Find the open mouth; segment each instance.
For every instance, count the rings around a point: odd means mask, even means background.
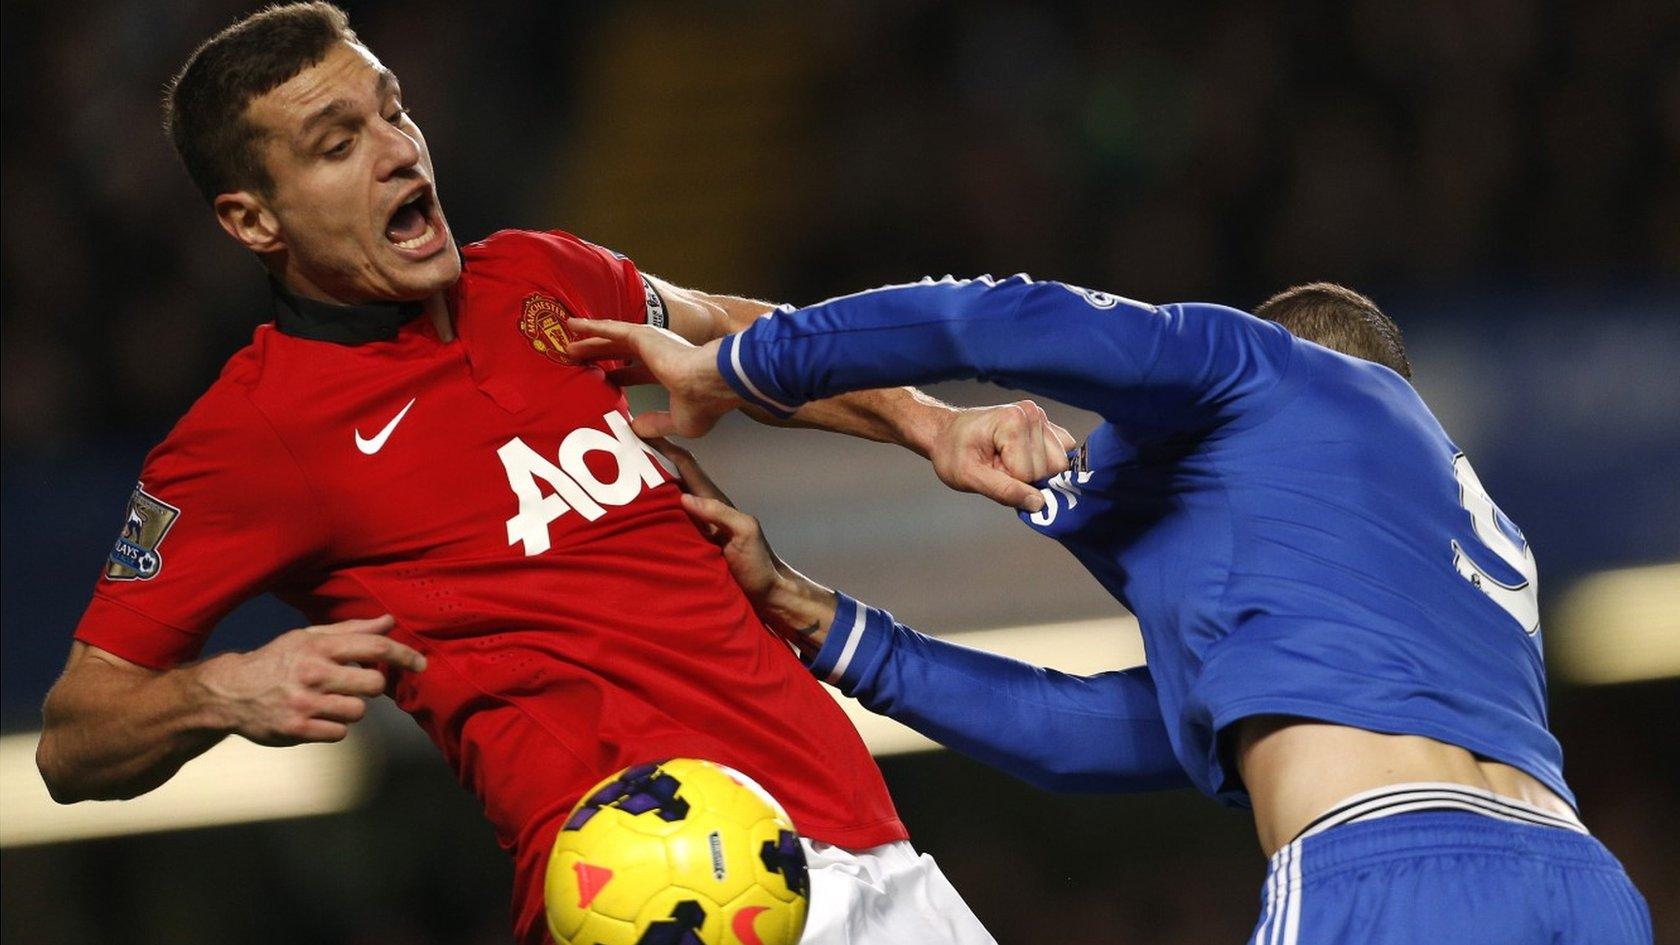
[[[412,252],[430,249],[433,242],[440,242],[442,226],[437,218],[435,197],[430,187],[426,187],[408,201],[397,207],[390,217],[384,230],[384,235],[397,249],[407,252]]]

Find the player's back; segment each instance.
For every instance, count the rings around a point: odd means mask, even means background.
[[[1534,603],[1533,565],[1520,534],[1487,499],[1467,462],[1407,381],[1387,369],[1289,337],[1273,379],[1225,422],[1192,432],[1164,432],[1124,418],[1103,424],[1091,437],[1083,466],[1063,477],[1068,491],[1051,490],[1052,508],[1028,520],[1065,544],[1140,618],[1156,683],[1180,758],[1200,788],[1233,799],[1243,794],[1215,739],[1237,719],[1262,714],[1300,715],[1382,732],[1425,735],[1522,768],[1568,799],[1558,745],[1545,728],[1545,682]],[[1242,320],[1237,334],[1274,347],[1283,330],[1229,310],[1213,310],[1207,317]]]

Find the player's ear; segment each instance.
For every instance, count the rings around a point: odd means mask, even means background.
[[[213,203],[218,222],[229,235],[247,248],[260,255],[265,255],[285,248],[278,219],[260,196],[250,191],[242,190],[218,195]]]

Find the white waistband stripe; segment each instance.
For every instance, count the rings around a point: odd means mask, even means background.
[[[1313,820],[1295,838],[1300,840],[1339,825],[1382,818],[1402,813],[1439,809],[1467,811],[1496,819],[1564,829],[1584,834],[1589,833],[1574,815],[1566,817],[1511,798],[1467,786],[1448,783],[1414,783],[1389,786],[1355,795],[1344,800]]]

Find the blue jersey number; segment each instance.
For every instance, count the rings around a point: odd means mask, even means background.
[[[1530,636],[1539,630],[1536,565],[1528,544],[1514,524],[1498,509],[1486,492],[1464,454],[1460,453],[1454,457],[1454,474],[1460,488],[1460,501],[1470,516],[1476,536],[1485,547],[1494,553],[1521,576],[1522,580],[1515,584],[1507,584],[1496,579],[1471,559],[1457,540],[1451,541],[1455,568],[1472,585],[1486,594],[1517,621]]]

